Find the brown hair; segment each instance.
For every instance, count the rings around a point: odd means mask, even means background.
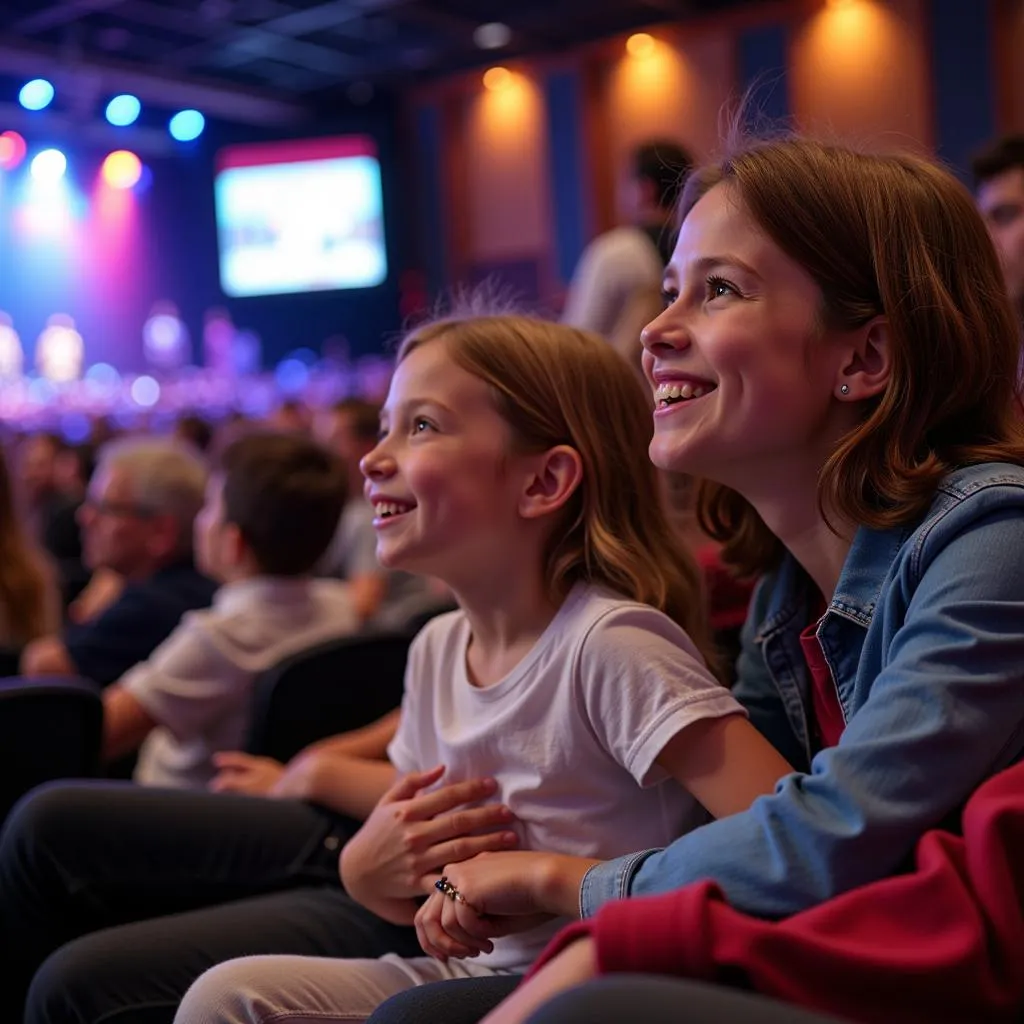
[[[336,531],[347,494],[346,475],[339,461],[331,452],[301,435],[270,432],[246,433],[226,447],[214,470],[223,476],[224,520],[237,526],[261,571],[274,576],[299,576],[310,572],[326,551]]]
[[[661,610],[683,627],[710,665],[714,666],[699,569],[672,529],[660,499],[658,478],[647,454],[652,428],[649,401],[636,375],[602,337],[573,328],[520,315],[449,317],[415,329],[402,343],[399,362],[417,347],[435,340],[442,340],[455,363],[487,384],[521,451],[542,451],[561,444],[577,450],[583,465],[583,483],[568,502],[562,523],[552,531],[544,558],[549,592],[558,600],[579,580],[594,583]]]
[[[43,635],[57,624],[50,622],[50,580],[42,556],[29,541],[25,534],[17,513],[12,483],[5,454],[0,447],[0,602],[3,608],[1,617],[9,628],[12,641],[17,645],[22,645]]]
[[[864,154],[845,147],[796,138],[752,143],[690,176],[681,201],[682,219],[713,186],[726,183],[761,229],[814,279],[822,293],[821,323],[828,329],[853,330],[881,314],[889,323],[892,368],[884,392],[864,404],[862,421],[838,442],[819,474],[819,504],[825,514],[877,529],[915,524],[929,507],[942,478],[958,467],[992,461],[1024,463],[1024,434],[1016,390],[1019,339],[998,258],[969,192],[946,171],[918,156]],[[699,495],[699,515],[705,531],[724,543],[723,556],[743,573],[755,574],[777,565],[783,548],[746,500],[725,486],[704,482]]]

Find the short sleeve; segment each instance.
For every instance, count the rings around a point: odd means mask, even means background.
[[[135,666],[121,680],[122,687],[134,696],[156,722],[165,727],[180,740],[203,734],[238,700],[239,672],[217,648],[197,617],[199,613],[190,613],[147,660]]]
[[[688,726],[700,720],[744,713],[743,708],[710,672],[683,629],[656,610],[638,606],[614,610],[596,622],[584,640],[579,657],[578,681],[591,727],[606,751],[643,786],[654,785],[668,776],[655,762],[669,741]]]

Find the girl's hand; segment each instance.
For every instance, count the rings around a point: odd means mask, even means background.
[[[574,942],[550,961],[528,981],[522,985],[483,1020],[480,1024],[522,1024],[540,1007],[562,992],[597,977],[598,971],[596,944],[592,938],[586,937]]]
[[[514,848],[519,839],[508,827],[514,818],[508,808],[501,805],[466,807],[494,795],[498,787],[493,779],[479,779],[456,783],[423,795],[420,791],[438,782],[444,772],[443,765],[428,771],[410,774],[398,780],[383,796],[361,829],[343,848],[340,863],[341,878],[346,889],[357,901],[393,923],[412,924],[416,913],[415,898],[431,893],[434,881],[440,878],[442,865],[467,859],[486,851]]]
[[[213,762],[219,772],[209,784],[209,788],[215,792],[226,792],[265,796],[282,795],[274,791],[285,771],[285,766],[274,759],[263,757],[258,757],[237,751],[215,753]]]
[[[425,904],[415,921],[419,939],[425,951],[439,959],[470,956],[493,949],[490,939],[530,929],[556,916],[573,916],[577,913],[579,887],[587,870],[598,862],[564,855],[514,851],[503,853],[486,853],[460,864],[447,864],[443,874],[464,900],[455,900],[438,893]]]

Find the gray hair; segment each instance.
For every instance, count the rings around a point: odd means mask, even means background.
[[[100,453],[97,469],[122,471],[130,480],[134,501],[142,508],[152,513],[173,516],[179,524],[179,552],[185,553],[191,550],[193,522],[204,502],[208,468],[191,447],[175,440],[164,438],[143,437],[121,439],[104,446]]]

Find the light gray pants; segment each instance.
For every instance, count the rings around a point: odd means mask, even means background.
[[[414,987],[436,981],[494,976],[496,972],[471,960],[453,960],[443,963],[428,957],[405,959],[391,953],[378,959],[352,960],[285,955],[253,956],[228,961],[206,971],[188,990],[175,1017],[175,1024],[323,1024],[327,1022],[364,1022],[380,1004],[390,997]]]

